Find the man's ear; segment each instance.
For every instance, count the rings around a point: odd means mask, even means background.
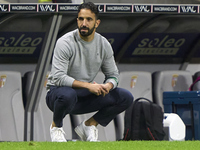
[[[102,20],[98,19],[96,21],[95,27],[97,28],[99,25],[101,21]]]

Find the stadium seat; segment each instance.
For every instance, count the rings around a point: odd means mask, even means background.
[[[162,107],[163,111],[164,110],[163,103],[163,92],[166,91],[188,91],[189,87],[192,83],[192,76],[190,72],[189,71],[185,71],[175,70],[173,71],[159,71],[155,72],[152,74],[153,90],[153,101]]]
[[[39,104],[38,105],[38,109],[35,111],[34,116],[34,141],[51,141],[50,137],[50,133],[49,129],[53,119],[53,114],[47,106],[45,96],[46,98],[46,85],[48,74],[48,72],[46,78],[44,85],[40,100]],[[34,76],[34,72],[30,71],[30,72],[25,73],[24,78],[25,85],[24,87],[25,93],[24,95],[26,100],[28,97],[28,96],[31,86]],[[73,139],[72,138],[72,129],[71,124],[70,117],[68,114],[63,121],[63,128],[66,134],[66,138],[69,140]]]
[[[130,91],[134,97],[134,99],[136,99],[140,97],[144,97],[149,99],[152,100],[152,85],[151,74],[150,72],[138,71],[125,71],[120,73],[119,84],[118,86],[122,88],[126,89]]]
[[[200,81],[199,81],[193,85],[193,91],[199,91],[200,89]],[[200,71],[199,71],[195,73],[193,77],[193,83],[199,76],[200,78]]]
[[[24,131],[24,110],[22,96],[22,87],[21,74],[20,72],[6,71],[0,71],[0,121],[0,141],[23,141]]]
[[[132,94],[135,100],[136,99],[140,97],[144,97],[147,98],[152,101],[152,85],[151,74],[150,72],[140,71],[124,71],[120,73],[119,84],[118,86],[125,89],[129,90]],[[122,139],[123,138],[124,128],[124,118],[125,112],[120,113],[122,114],[117,115],[116,119],[115,119],[117,134],[118,132],[118,139]],[[131,107],[130,108],[131,110]]]

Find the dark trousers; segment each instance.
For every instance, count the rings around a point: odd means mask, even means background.
[[[100,125],[105,126],[113,119],[114,119],[116,115],[122,112],[128,108],[132,103],[133,101],[133,97],[131,93],[127,90],[120,88],[116,88],[111,91],[107,95],[103,96],[97,96],[93,94],[86,89],[76,89],[69,87],[58,87],[52,86],[48,92],[46,97],[46,101],[47,105],[52,112],[53,110],[53,120],[58,128],[63,126],[63,118],[68,114],[83,114],[98,111],[93,117]]]

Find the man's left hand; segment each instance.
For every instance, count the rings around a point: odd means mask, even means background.
[[[105,96],[105,95],[109,93],[109,91],[113,88],[113,84],[109,82],[108,83],[102,84],[101,85],[103,89],[103,92],[102,90],[101,95]]]

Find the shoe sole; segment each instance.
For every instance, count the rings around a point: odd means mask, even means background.
[[[75,131],[79,137],[80,137],[82,141],[86,141],[86,138],[84,134],[80,128],[78,126],[77,128],[76,126]]]

